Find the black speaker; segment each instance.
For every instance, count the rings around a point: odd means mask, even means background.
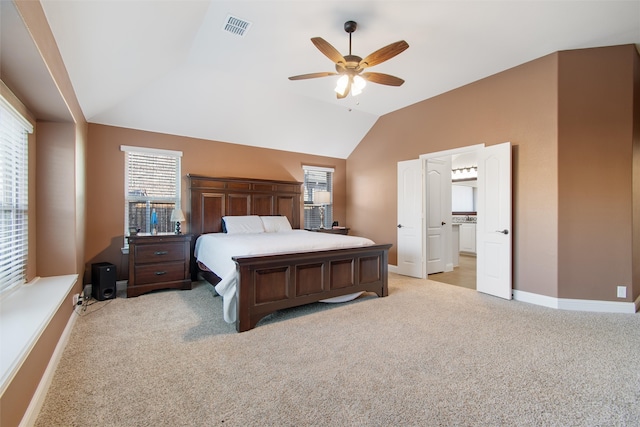
[[[92,264],[92,297],[100,301],[116,298],[116,268],[114,264],[103,262],[101,263],[96,263]]]

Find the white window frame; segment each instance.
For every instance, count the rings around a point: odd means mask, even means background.
[[[125,166],[124,193],[125,197],[124,216],[124,235],[129,236],[129,201],[146,201],[157,202],[174,203],[174,209],[181,209],[181,160],[183,153],[180,151],[143,147],[129,146],[123,145],[119,148],[125,153]],[[137,198],[132,198],[128,195],[129,187],[129,153],[140,153],[148,155],[156,155],[166,157],[174,157],[177,159],[176,172],[176,192],[175,196],[167,199],[149,197]],[[124,248],[128,248],[128,241],[125,237]],[[172,228],[170,227],[165,233],[172,233]],[[151,230],[144,229],[141,233],[151,232]]]
[[[304,212],[303,224],[305,229],[315,229],[319,227],[320,223],[319,209],[320,205],[313,203],[313,189],[309,188],[309,184],[307,181],[308,172],[317,173],[330,173],[330,182],[323,188],[316,188],[320,190],[330,191],[331,195],[331,204],[325,205],[324,220],[324,226],[330,228],[333,221],[333,175],[335,172],[335,168],[307,165],[303,165],[304,177],[304,188],[303,192]]]
[[[0,125],[0,146],[3,152],[0,169],[0,206],[2,211],[0,235],[0,293],[5,293],[27,282],[28,241],[29,237],[28,214],[29,206],[28,202],[29,182],[29,134],[33,133],[33,125],[16,110],[4,97],[0,95],[0,104],[3,119]]]

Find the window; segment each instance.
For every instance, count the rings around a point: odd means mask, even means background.
[[[180,208],[180,162],[182,153],[175,151],[122,146],[121,150],[125,152],[125,236],[129,234],[130,229],[137,229],[142,233],[173,233],[174,225],[170,220],[173,209]]]
[[[334,169],[321,167],[309,166],[303,166],[304,174],[304,229],[311,229],[319,228],[321,224],[321,211],[324,210],[324,227],[330,228],[333,221],[332,208],[332,180]],[[314,197],[319,192],[329,192],[329,204],[321,204],[317,203],[317,196],[315,202]]]
[[[0,97],[0,207],[1,211],[0,226],[0,292],[4,291],[26,282],[26,273],[28,250],[28,134],[34,131],[32,125],[15,110],[4,98]]]

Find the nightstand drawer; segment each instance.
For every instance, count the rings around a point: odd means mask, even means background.
[[[182,280],[185,278],[185,263],[181,261],[182,262],[172,262],[144,265],[135,265],[135,284],[140,285],[151,283],[166,282]]]
[[[191,289],[190,270],[191,259],[190,252],[191,235],[177,234],[163,234],[153,235],[139,234],[134,236],[129,236],[129,278],[127,286],[127,297],[133,297],[159,289]]]
[[[146,263],[152,263],[172,261],[184,261],[185,257],[185,247],[183,243],[178,242],[176,243],[154,244],[148,245],[140,245],[135,247],[135,260],[137,264]]]

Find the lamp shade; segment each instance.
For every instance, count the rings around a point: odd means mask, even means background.
[[[353,79],[353,83],[351,88],[351,92],[352,96],[356,96],[362,93],[362,89],[366,86],[366,80],[360,76],[356,75]]]
[[[337,81],[335,92],[342,96],[346,95],[346,92],[349,81],[349,77],[346,75],[342,75]]]
[[[170,220],[173,222],[181,222],[185,221],[185,217],[184,214],[181,209],[174,209],[172,212]]]
[[[313,200],[314,204],[329,204],[331,201],[331,193],[328,191],[315,191],[313,195]]]

